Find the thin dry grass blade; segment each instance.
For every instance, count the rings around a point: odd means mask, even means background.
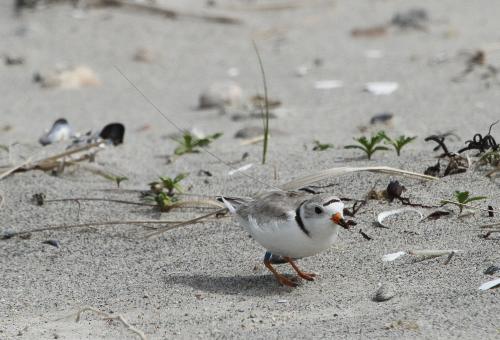
[[[24,162],[19,164],[0,174],[0,180],[8,176],[18,170],[24,167],[30,163],[31,162],[31,158]]]
[[[437,179],[436,177],[394,168],[383,166],[375,166],[371,167],[342,167],[332,168],[320,171],[319,172],[304,176],[288,182],[281,185],[280,188],[284,190],[296,190],[321,180],[350,173],[367,171],[368,172],[380,173],[392,175],[399,175],[416,179],[431,180]]]
[[[229,210],[226,208],[224,208],[201,216],[190,220],[184,221],[180,223],[169,226],[163,227],[164,228],[159,228],[155,231],[146,235],[145,238],[148,239],[152,237],[163,233],[167,231],[181,227],[199,222],[209,217],[220,214],[226,213]]]

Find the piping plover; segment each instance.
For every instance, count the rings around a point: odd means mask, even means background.
[[[302,272],[298,267],[294,260],[314,255],[327,249],[336,241],[340,225],[347,229],[350,225],[343,219],[343,211],[344,205],[339,198],[328,194],[313,195],[303,192],[277,191],[270,191],[257,196],[249,200],[245,200],[226,198],[222,199],[227,207],[237,218],[239,222],[259,244],[263,246],[267,251],[264,257],[264,264],[273,274],[280,284],[295,287],[296,283],[278,272],[271,264],[288,262],[302,279],[313,281],[315,274]]]

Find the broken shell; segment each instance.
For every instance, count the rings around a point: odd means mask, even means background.
[[[398,209],[394,210],[386,211],[379,213],[377,217],[377,221],[379,225],[380,226],[384,228],[390,228],[383,224],[383,222],[385,219],[391,216],[400,214],[414,212],[412,213],[417,213],[420,217],[419,222],[423,219],[423,215],[419,210],[412,208],[401,208],[403,209]]]
[[[58,240],[52,239],[48,239],[50,240],[43,241],[42,244],[47,244],[57,248],[60,248],[60,242]]]
[[[399,88],[399,84],[395,82],[370,82],[365,84],[365,90],[375,95],[388,95],[392,93],[398,89]]]
[[[103,128],[99,135],[100,138],[111,141],[115,146],[123,143],[125,128],[123,124],[119,123],[110,123]]]
[[[40,144],[44,145],[48,145],[54,143],[70,139],[73,134],[73,132],[66,119],[62,118],[55,121],[51,129],[40,137],[39,140]]]
[[[493,288],[494,288],[500,285],[500,278],[497,278],[497,279],[490,281],[487,282],[482,284],[479,288],[479,290],[487,290]]]
[[[314,85],[314,88],[320,90],[326,90],[339,88],[344,86],[343,82],[339,80],[319,80],[321,81],[316,81]]]
[[[249,169],[253,166],[253,163],[250,163],[236,169],[234,169],[228,172],[229,177],[230,176],[235,174],[236,173],[245,171]]]
[[[95,86],[100,85],[100,81],[94,71],[87,66],[82,65],[72,68],[50,72],[45,74],[41,73],[35,74],[34,79],[35,82],[40,82],[42,87],[59,87],[69,89],[74,89],[87,86]]]
[[[382,302],[387,301],[393,298],[396,294],[393,289],[389,285],[385,284],[381,284],[375,293],[373,297],[373,301],[378,302]]]
[[[385,262],[391,262],[404,255],[406,255],[408,254],[404,251],[399,251],[399,252],[388,254],[382,256],[382,261]]]
[[[240,86],[236,83],[232,81],[225,81],[223,82],[218,82],[214,83],[209,87],[201,93],[199,100],[199,108],[202,109],[212,108],[224,106],[236,106],[242,102],[243,92]]]

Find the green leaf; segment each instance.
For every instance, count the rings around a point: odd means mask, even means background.
[[[357,145],[347,145],[343,147],[346,149],[360,149],[365,151],[366,150],[363,146]]]
[[[466,200],[466,204],[467,203],[475,201],[487,199],[489,197],[483,196],[475,196],[477,197],[472,197]]]

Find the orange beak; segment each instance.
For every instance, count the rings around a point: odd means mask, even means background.
[[[344,220],[341,213],[337,213],[333,215],[332,214],[331,221],[334,223],[340,226],[341,226],[346,229],[349,229],[349,227],[348,223]]]

